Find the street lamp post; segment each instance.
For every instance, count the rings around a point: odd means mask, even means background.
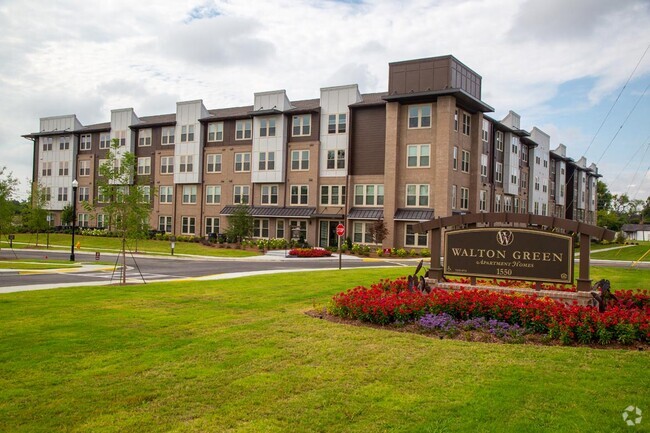
[[[75,244],[75,239],[76,217],[76,201],[77,201],[76,197],[78,185],[78,182],[75,178],[72,183],[72,201],[73,205],[72,226],[72,233],[71,248],[70,261],[75,261],[75,250],[74,252]]]

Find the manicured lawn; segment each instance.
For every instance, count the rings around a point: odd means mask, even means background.
[[[471,343],[334,323],[309,317],[303,311],[325,305],[334,294],[358,284],[366,285],[383,278],[399,276],[412,269],[395,268],[288,274],[199,283],[175,283],[62,289],[0,295],[0,431],[205,432],[434,432],[502,431],[527,432],[633,431],[622,422],[621,413],[629,405],[650,409],[649,354],[640,351],[541,346]]]
[[[590,270],[590,276],[594,284],[601,279],[606,279],[610,281],[612,290],[631,289],[641,289],[650,290],[650,269],[644,269],[636,267],[623,268],[605,267],[592,267]]]
[[[259,255],[255,252],[231,248],[215,248],[192,242],[176,242],[174,253],[180,255],[184,254],[223,257],[247,257]],[[117,238],[75,235],[75,244],[79,243],[81,248],[77,251],[114,251],[121,250],[121,240]],[[138,240],[137,245],[137,251],[141,252],[171,255],[170,242],[153,240]],[[71,244],[71,235],[61,234],[50,234],[49,241],[50,248],[61,249],[69,249]],[[35,247],[36,243],[36,234],[16,234],[13,246],[19,248]],[[41,249],[46,247],[46,237],[43,233],[38,236],[38,244]],[[133,241],[129,241],[128,246],[135,253],[137,244]],[[6,240],[0,243],[0,247],[7,248],[9,244]]]
[[[590,256],[595,259],[614,260],[635,261],[639,260],[646,261],[650,261],[650,242],[642,242],[638,245],[631,246],[614,250],[606,251],[593,251]]]

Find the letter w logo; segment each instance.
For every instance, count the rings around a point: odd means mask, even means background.
[[[514,240],[514,234],[509,230],[501,230],[497,232],[496,239],[499,244],[503,246],[509,246]]]

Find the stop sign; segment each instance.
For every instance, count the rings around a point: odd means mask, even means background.
[[[345,228],[343,224],[338,224],[336,228],[336,232],[338,236],[343,236],[345,232]]]

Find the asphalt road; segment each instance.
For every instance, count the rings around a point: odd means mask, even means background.
[[[146,282],[207,276],[221,274],[304,269],[330,269],[338,267],[338,258],[316,259],[303,259],[275,257],[257,257],[238,259],[210,258],[196,258],[141,256],[132,257],[127,254],[127,279]],[[106,265],[104,270],[63,273],[45,271],[41,273],[7,272],[0,273],[0,288],[16,286],[74,284],[86,283],[93,284],[119,281],[119,269],[113,273],[111,265]],[[19,258],[30,259],[47,257],[51,259],[68,260],[69,252],[14,250]],[[353,268],[387,266],[394,266],[399,264],[395,261],[364,261],[357,258],[343,259],[343,268]],[[95,262],[95,254],[79,252],[75,254],[77,262]],[[115,263],[118,258],[116,254],[101,253],[101,262]],[[11,250],[3,249],[0,253],[0,258],[16,258]],[[415,267],[416,263],[405,261],[402,265]]]

